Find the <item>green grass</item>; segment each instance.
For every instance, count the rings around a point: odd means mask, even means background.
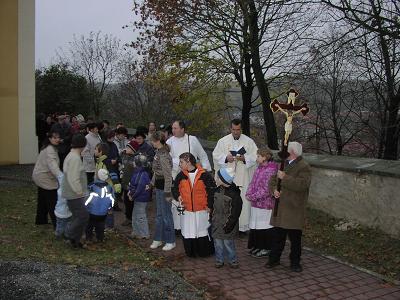
[[[63,241],[55,239],[53,229],[51,225],[44,225],[38,226],[34,225],[36,210],[36,188],[32,187],[0,187],[0,203],[1,207],[0,222],[0,259],[30,259],[44,261],[52,263],[65,263],[75,265],[87,266],[102,265],[121,265],[125,266],[134,265],[150,265],[150,258],[138,247],[133,242],[114,232],[106,233],[106,241],[102,244],[94,244],[89,246],[87,250],[81,250],[73,249]]]
[[[391,237],[381,231],[360,226],[360,228],[347,231],[337,231],[334,227],[340,220],[332,217],[318,210],[309,209],[306,227],[304,234],[304,245],[314,249],[323,254],[333,256],[341,259],[345,261],[378,273],[383,275],[393,280],[400,280],[400,240]]]

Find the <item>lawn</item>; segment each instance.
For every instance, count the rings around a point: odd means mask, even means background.
[[[393,280],[400,280],[400,240],[391,237],[381,231],[360,226],[359,228],[347,231],[338,231],[333,227],[341,220],[333,218],[329,215],[317,210],[309,209],[306,227],[304,234],[304,244],[320,253],[336,257],[342,260],[378,273],[387,277]]]
[[[128,266],[132,264],[139,265],[148,265],[151,258],[142,251],[133,242],[114,232],[106,233],[106,241],[102,244],[95,244],[91,245],[85,250],[72,249],[72,247],[61,240],[56,240],[54,236],[52,225],[44,225],[38,226],[34,225],[36,206],[36,188],[29,186],[19,188],[13,187],[0,187],[0,203],[1,207],[0,224],[0,259],[27,259],[40,260],[55,263],[66,263],[74,265],[90,266],[95,265],[110,265],[119,264],[124,266]]]

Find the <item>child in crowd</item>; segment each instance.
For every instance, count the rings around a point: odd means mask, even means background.
[[[234,175],[234,170],[230,168],[222,168],[217,172],[216,183],[219,188],[214,195],[214,199],[212,215],[212,234],[214,242],[216,262],[215,267],[220,269],[224,264],[224,251],[226,251],[229,264],[231,268],[238,268],[239,266],[236,254],[234,239],[238,232],[239,226],[238,222],[242,207],[242,200],[240,196],[240,189],[233,183]]]
[[[134,160],[135,168],[133,172],[129,186],[129,196],[134,202],[132,218],[132,238],[148,239],[150,236],[148,223],[146,209],[147,205],[151,198],[151,193],[150,186],[151,181],[147,171],[144,169],[147,164],[147,159],[146,155],[140,154],[135,156]]]
[[[63,174],[59,179],[59,184],[60,188],[57,191],[57,202],[55,208],[54,213],[56,217],[56,228],[55,233],[56,239],[60,239],[64,238],[64,235],[69,224],[72,218],[72,214],[68,207],[66,199],[62,197],[62,190],[61,185],[63,177]]]
[[[126,146],[129,142],[129,140],[127,138],[128,134],[128,130],[123,126],[118,127],[117,125],[117,129],[115,131],[115,138],[114,142],[116,145],[118,149],[118,153],[121,154],[122,152],[126,147]]]
[[[126,220],[121,224],[124,226],[132,226],[132,214],[134,202],[128,197],[129,188],[129,184],[132,176],[133,171],[135,167],[134,162],[135,155],[138,155],[137,151],[139,147],[139,145],[136,141],[132,140],[127,145],[125,149],[121,154],[121,169],[120,176],[123,194],[123,198],[125,206],[125,212]]]
[[[104,239],[105,221],[108,213],[114,204],[114,194],[111,185],[106,182],[109,178],[109,172],[105,169],[99,169],[97,172],[97,179],[89,187],[90,194],[85,204],[89,213],[89,222],[86,228],[86,240],[91,242],[93,235],[93,228],[96,234],[96,238],[98,242],[103,242]]]
[[[116,166],[112,165],[110,161],[107,160],[109,153],[109,146],[105,143],[101,143],[96,146],[95,152],[96,160],[96,170],[95,179],[99,179],[98,174],[98,170],[102,169],[106,169],[109,173],[109,177],[106,182],[113,187],[114,193],[121,193],[121,185],[119,182],[118,173],[117,175],[118,170]],[[111,209],[108,213],[108,216],[106,224],[108,228],[114,228],[114,221]]]
[[[248,245],[250,255],[257,258],[267,257],[271,249],[272,235],[272,227],[270,224],[271,215],[274,204],[274,199],[269,190],[269,182],[272,176],[276,175],[278,168],[278,164],[274,162],[272,152],[267,148],[262,148],[257,150],[257,160],[258,166],[253,176],[246,193],[246,198],[251,202],[250,225],[249,223],[250,231]]]

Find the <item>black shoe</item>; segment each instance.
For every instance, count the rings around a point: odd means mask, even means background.
[[[297,265],[291,265],[290,267],[291,271],[296,272],[302,272],[303,270],[302,266],[299,264],[295,264]]]
[[[267,268],[273,268],[279,265],[280,265],[280,261],[268,261],[266,265],[264,266]]]
[[[180,236],[181,234],[181,230],[177,229],[175,229],[175,234],[176,236]]]

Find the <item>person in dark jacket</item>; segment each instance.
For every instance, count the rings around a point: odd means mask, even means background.
[[[139,147],[138,143],[135,140],[131,140],[127,145],[125,149],[121,154],[121,167],[120,176],[122,188],[122,195],[125,207],[125,214],[126,220],[120,225],[127,226],[132,226],[132,214],[134,203],[128,196],[129,188],[129,184],[132,177],[133,172],[135,168],[134,160],[135,156],[139,154],[137,151]]]
[[[151,192],[150,185],[151,181],[148,173],[144,167],[147,163],[147,157],[142,154],[137,154],[134,159],[135,168],[133,172],[129,186],[129,196],[131,200],[135,203],[133,207],[132,220],[132,238],[148,239],[150,236],[148,223],[146,209],[147,205],[151,198]]]
[[[113,207],[114,203],[114,194],[111,185],[106,182],[109,177],[108,171],[104,169],[100,169],[97,173],[98,175],[98,179],[94,183],[89,186],[90,193],[88,198],[85,203],[86,206],[89,213],[89,222],[86,228],[86,240],[91,242],[93,235],[93,228],[96,234],[96,238],[98,242],[102,242],[104,239],[105,221],[109,210]]]
[[[229,264],[231,268],[238,268],[239,264],[238,263],[234,241],[234,237],[238,234],[239,228],[238,220],[242,209],[242,200],[240,194],[240,189],[233,183],[234,175],[234,170],[230,168],[222,168],[217,172],[216,181],[218,187],[220,188],[214,194],[214,198],[212,216],[212,234],[214,242],[216,262],[215,267],[220,269],[224,264],[224,251],[226,251]]]
[[[67,120],[67,116],[63,115],[59,115],[61,116],[58,116],[58,122],[52,125],[51,130],[51,131],[60,133],[60,143],[58,147],[58,153],[60,160],[60,169],[63,169],[63,163],[71,148],[71,142],[72,136],[71,127],[68,121]]]
[[[139,146],[138,152],[143,154],[146,155],[148,160],[149,164],[151,164],[154,158],[155,152],[154,148],[148,143],[146,141],[146,134],[140,131],[134,135],[134,137]]]

